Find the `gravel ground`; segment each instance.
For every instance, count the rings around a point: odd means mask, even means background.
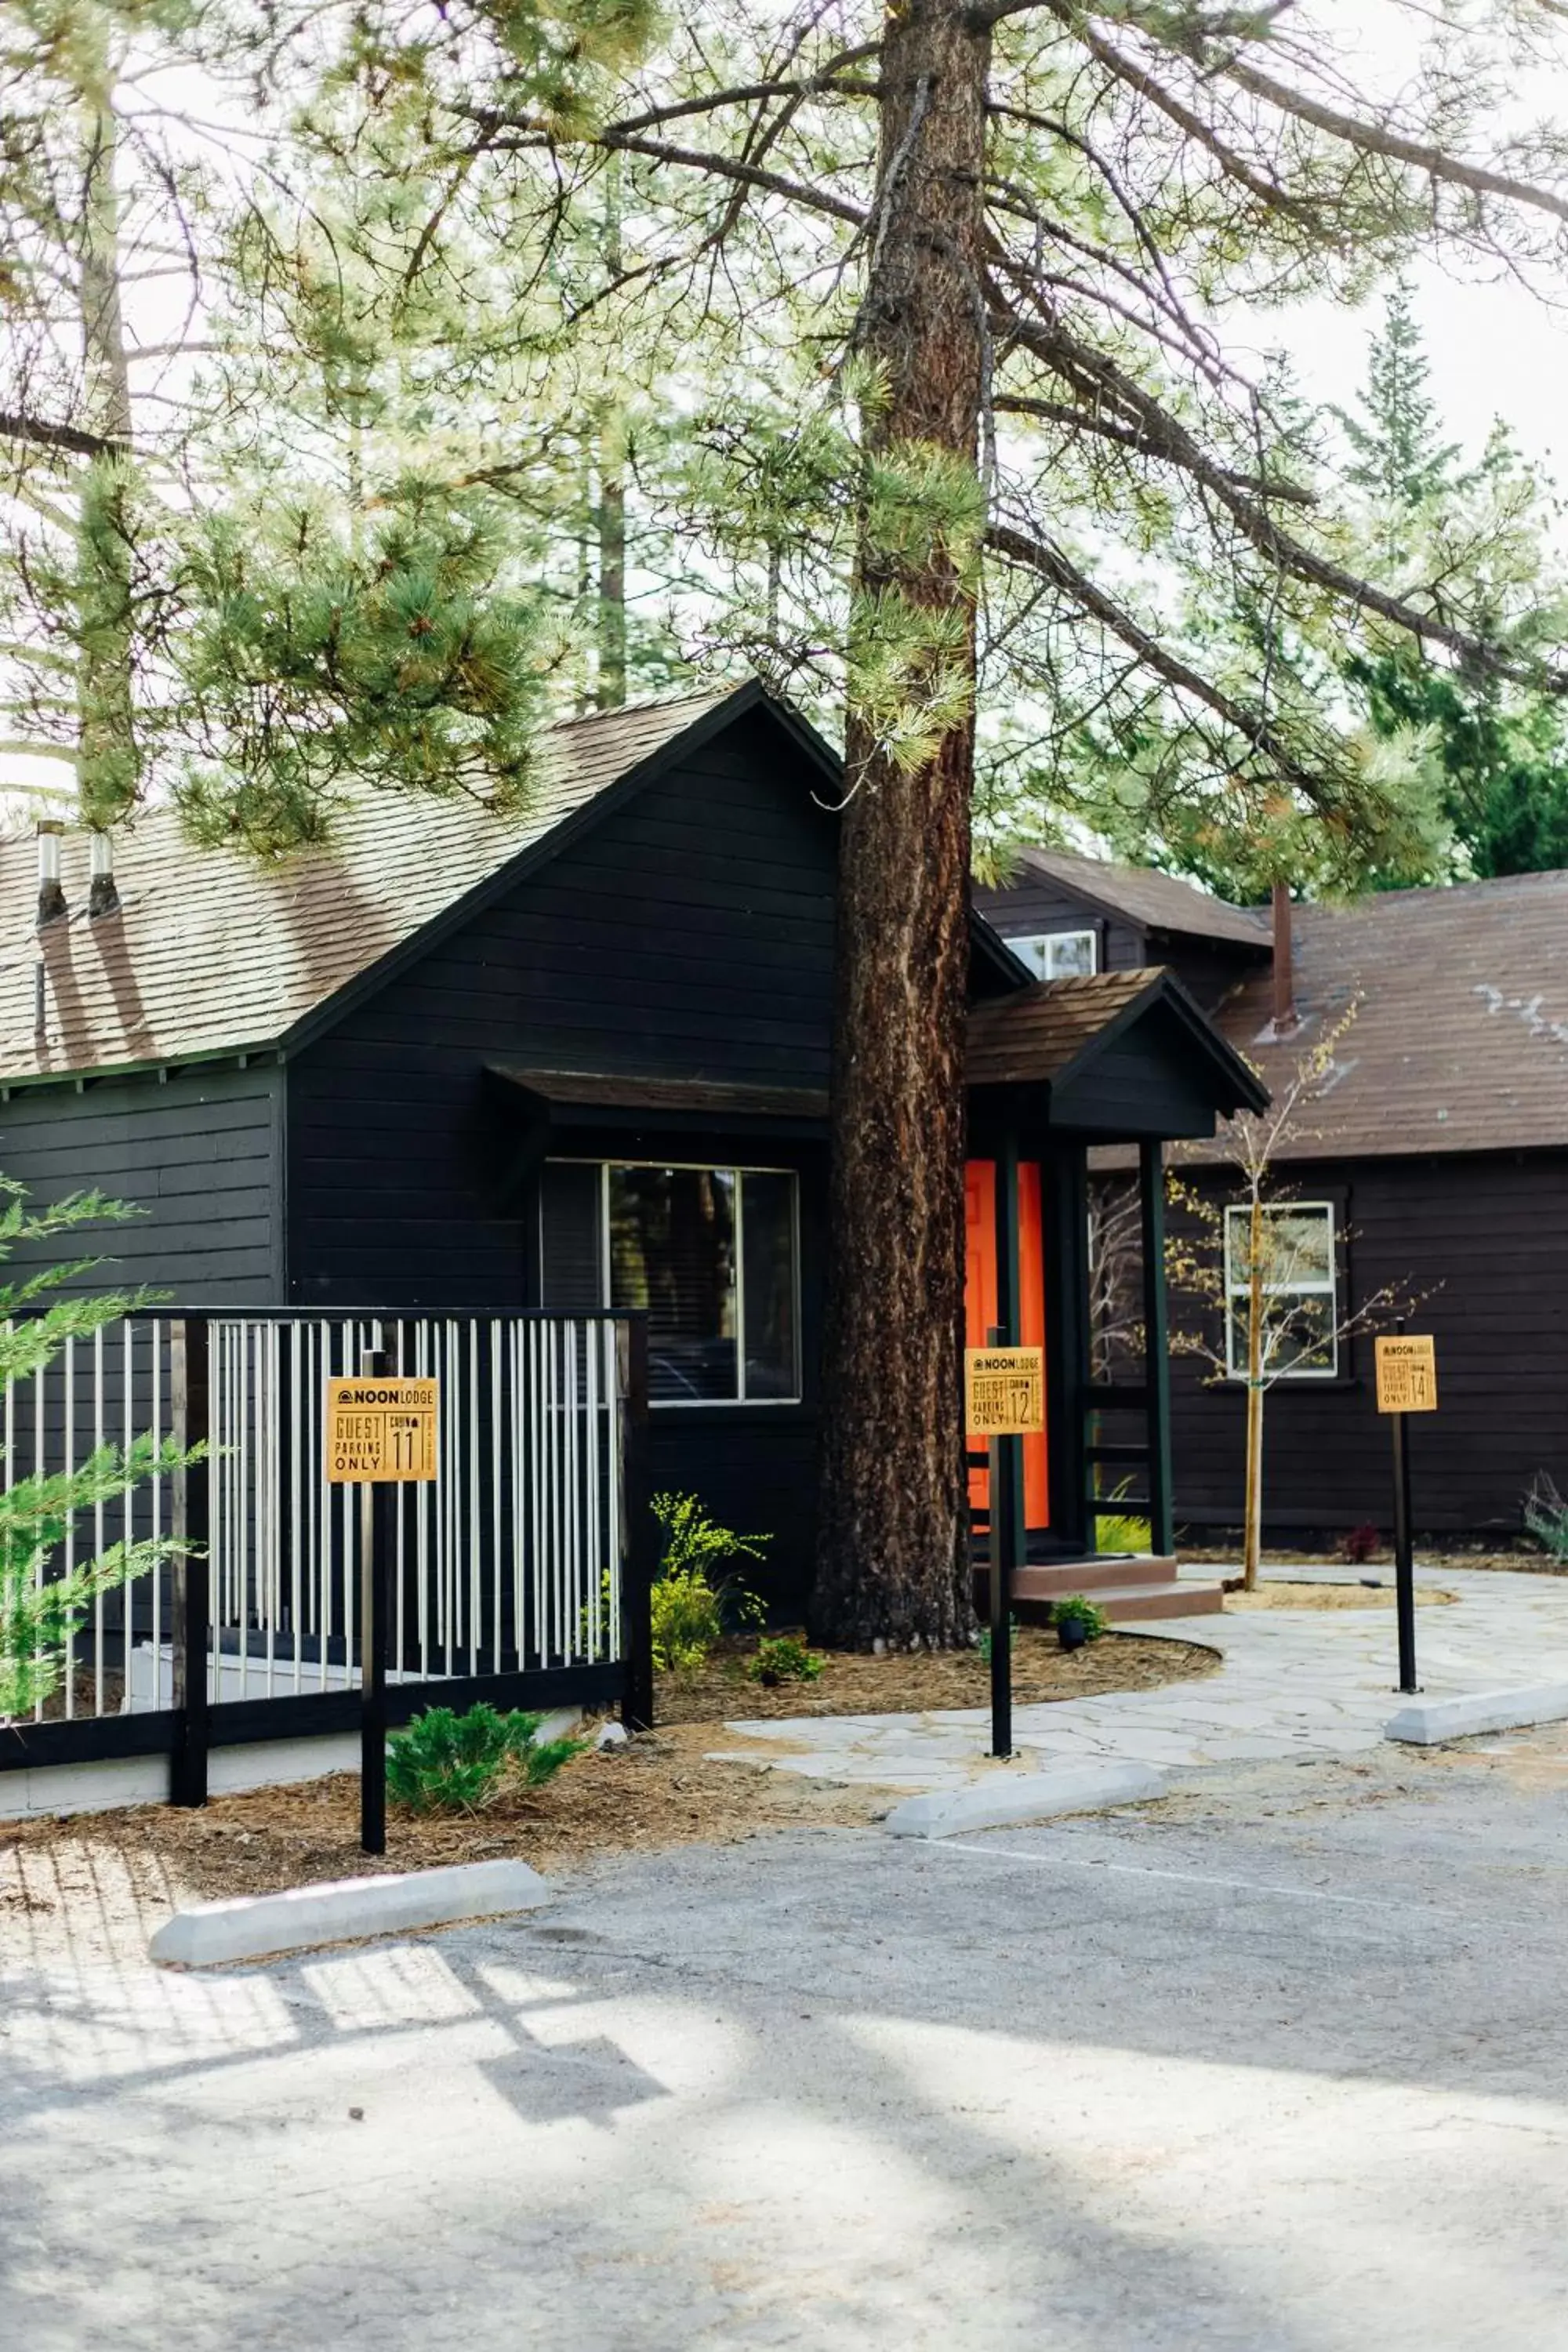
[[[920,1848],[853,1825],[784,1828],[736,1844],[601,1860],[563,1881],[558,1906],[523,1920],[203,1977],[153,1973],[125,1940],[47,1940],[0,1970],[0,2342],[42,2352],[279,2352],[364,2340],[384,2352],[546,2346],[570,2352],[1046,2347],[1059,2352],[1521,2352],[1568,2343],[1568,2033],[1557,1991],[1568,1912],[1568,1733],[1559,1730],[1426,1755],[1382,1750],[1360,1764],[1232,1769],[1150,1809]]]

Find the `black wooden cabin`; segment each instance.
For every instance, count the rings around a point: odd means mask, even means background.
[[[1543,1474],[1568,1493],[1568,873],[1543,873],[1447,887],[1378,894],[1349,905],[1297,904],[1277,946],[1269,909],[1232,907],[1173,877],[1053,851],[1026,850],[1005,887],[979,894],[981,907],[1032,970],[1108,971],[1154,961],[1177,973],[1229,1041],[1278,1091],[1307,1052],[1352,1013],[1336,1042],[1330,1086],[1284,1140],[1276,1169],[1279,1194],[1321,1230],[1323,1280],[1341,1319],[1387,1286],[1415,1302],[1411,1321],[1437,1340],[1439,1412],[1413,1431],[1415,1518],[1426,1533],[1485,1540],[1519,1535],[1524,1495]],[[1387,1431],[1374,1410],[1372,1339],[1363,1333],[1307,1356],[1268,1392],[1263,1507],[1272,1540],[1314,1546],[1365,1523],[1388,1534],[1391,1512]],[[1244,1475],[1244,1388],[1239,1379],[1213,1379],[1189,1356],[1173,1366],[1172,1423],[1177,1518],[1196,1535],[1212,1538],[1239,1525]],[[1179,1153],[1186,1181],[1224,1199],[1227,1180],[1199,1145]],[[1224,1347],[1217,1318],[1177,1297],[1171,1314]]]
[[[810,1576],[840,771],[830,751],[795,713],[754,687],[584,719],[555,730],[528,814],[503,817],[479,803],[365,792],[344,806],[331,846],[270,866],[185,844],[169,813],[149,812],[118,845],[113,889],[89,897],[85,839],[64,843],[63,909],[42,920],[30,844],[0,847],[0,1170],[49,1197],[97,1184],[144,1212],[113,1244],[124,1274],[166,1287],[181,1304],[473,1310],[641,1308],[649,1314],[656,1479],[773,1542],[763,1582],[777,1611],[798,1611]],[[1074,1559],[1090,1544],[1100,1475],[1085,1342],[1084,1165],[1094,1142],[1134,1140],[1155,1171],[1162,1139],[1204,1136],[1258,1087],[1177,981],[1151,971],[1040,986],[978,917],[971,951],[975,1170],[1004,1169],[972,1244],[972,1323],[996,1320],[984,1284],[1020,1268],[1019,1318],[1050,1350],[1049,1459],[1031,1482],[1030,1554]],[[1152,1478],[1156,1550],[1167,1550],[1163,1353],[1156,1349],[1140,1395],[1120,1401],[1142,1423],[1133,1454]],[[1025,1171],[1022,1246],[996,1248],[994,1202],[1015,1162]]]

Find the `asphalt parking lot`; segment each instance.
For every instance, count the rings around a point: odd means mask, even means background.
[[[0,2342],[37,2352],[247,2352],[260,2347],[1051,2347],[1051,2352],[1368,2352],[1568,2345],[1568,2047],[1561,1967],[1568,1923],[1568,1735],[1557,1730],[1448,1752],[1230,1769],[1150,1810],[924,1847],[862,1831],[811,1831],[599,1867],[529,1920],[202,1977],[155,1973],[129,1943],[73,1953],[9,1920],[0,1939]]]

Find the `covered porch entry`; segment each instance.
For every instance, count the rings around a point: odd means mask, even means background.
[[[968,1461],[970,1508],[977,1539],[988,1532],[993,1507],[1012,1514],[1019,1614],[1040,1613],[1061,1594],[1084,1591],[1123,1621],[1219,1607],[1219,1589],[1175,1585],[1164,1255],[1163,1146],[1173,1139],[1211,1138],[1222,1118],[1267,1102],[1262,1085],[1172,975],[1159,969],[1059,981],[972,1008],[968,1034],[969,1162],[966,1187],[966,1344],[982,1345],[994,1330],[1005,1344],[1043,1345],[1047,1370],[1047,1431],[1025,1442],[1014,1491],[992,1497],[984,1455]],[[1102,1146],[1133,1147],[1137,1204],[1121,1271],[1122,1324],[1112,1337],[1097,1328],[1094,1302],[1107,1275],[1091,1235],[1089,1155]]]

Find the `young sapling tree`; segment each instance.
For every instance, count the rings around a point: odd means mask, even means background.
[[[1217,1142],[1222,1171],[1217,1186],[1199,1185],[1174,1170],[1167,1175],[1167,1195],[1176,1213],[1167,1245],[1168,1286],[1208,1310],[1194,1327],[1172,1331],[1172,1349],[1207,1362],[1209,1383],[1240,1382],[1246,1392],[1243,1573],[1245,1590],[1256,1590],[1260,1567],[1265,1398],[1284,1378],[1331,1374],[1346,1342],[1401,1315],[1413,1302],[1398,1284],[1385,1284],[1354,1304],[1342,1300],[1335,1252],[1342,1238],[1279,1165],[1323,1132],[1310,1121],[1339,1075],[1338,1051],[1355,1017],[1354,1004],[1305,1048],[1263,1112],[1239,1114],[1221,1129]]]

